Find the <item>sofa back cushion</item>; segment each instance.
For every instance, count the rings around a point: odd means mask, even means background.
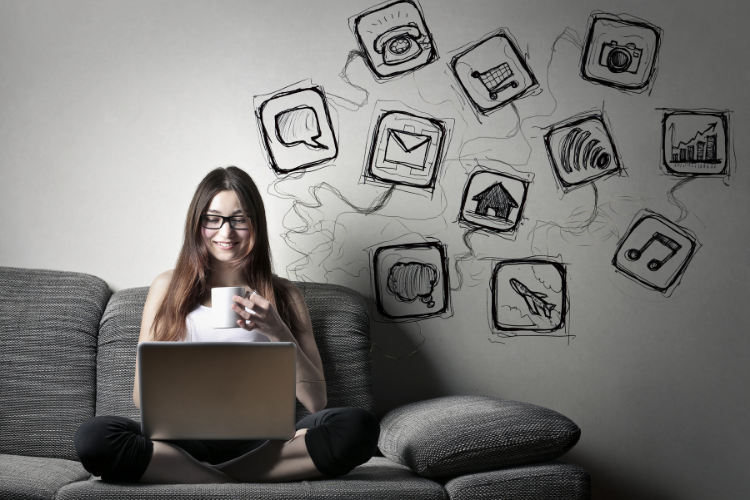
[[[0,267],[0,454],[8,454],[77,460],[73,445],[73,436],[80,423],[94,415],[97,336],[99,323],[111,292],[104,281],[96,277],[80,273]]]
[[[369,329],[369,322],[364,301],[359,294],[342,286],[301,282],[296,284],[303,292],[311,315],[315,337],[323,362],[328,394],[328,407],[356,406],[373,411]],[[142,312],[148,291],[148,287],[120,290],[113,295],[102,318],[99,339],[99,350],[97,366],[97,388],[96,415],[117,415],[140,421],[140,414],[132,400],[136,351]],[[309,414],[298,401],[297,406],[297,420]]]

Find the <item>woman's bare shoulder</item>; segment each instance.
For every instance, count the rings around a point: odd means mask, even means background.
[[[174,272],[174,268],[169,270],[165,271],[158,275],[153,281],[152,285],[158,285],[167,284],[170,282]]]
[[[276,284],[281,287],[286,291],[293,290],[299,290],[299,288],[294,285],[295,284],[288,279],[275,275],[273,277]]]
[[[304,305],[304,295],[302,291],[291,281],[287,279],[278,276],[274,276],[275,282],[291,305],[295,305],[300,302]]]
[[[165,293],[171,281],[174,270],[170,269],[158,275],[151,284],[150,293],[153,291],[155,294],[162,295]]]
[[[295,283],[287,279],[278,276],[274,276],[275,281],[280,288],[290,297],[295,298],[303,297],[303,292],[295,284]]]

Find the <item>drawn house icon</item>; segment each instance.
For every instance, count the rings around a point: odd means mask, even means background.
[[[509,220],[509,214],[513,208],[518,208],[519,205],[505,188],[501,182],[497,182],[472,198],[472,200],[479,202],[474,214],[487,216],[487,211],[491,209],[495,211],[495,217],[505,220]]]

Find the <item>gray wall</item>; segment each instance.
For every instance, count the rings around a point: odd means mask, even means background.
[[[422,7],[441,59],[405,77],[378,84],[358,56],[346,67],[346,76],[360,91],[339,76],[356,44],[347,19],[371,7],[370,1],[308,2],[121,2],[107,1],[30,2],[0,1],[0,209],[3,214],[0,265],[79,271],[101,276],[115,289],[148,285],[157,274],[174,265],[187,206],[198,181],[213,167],[234,164],[248,170],[265,193],[277,272],[294,279],[336,282],[360,290],[372,306],[376,401],[381,414],[399,404],[446,394],[485,394],[548,406],[572,418],[584,430],[580,443],[566,458],[590,470],[597,498],[699,499],[739,497],[748,492],[750,453],[748,388],[748,267],[744,259],[750,245],[747,159],[748,9],[742,2],[495,2],[424,1]],[[433,196],[396,189],[382,210],[363,216],[344,201],[366,208],[388,188],[360,182],[370,126],[378,101],[398,101],[420,112],[453,121],[453,132]],[[277,178],[263,157],[253,99],[306,79],[326,89],[339,142],[339,156],[330,165],[288,178]],[[505,339],[492,333],[488,321],[488,285],[494,261],[539,255],[558,256],[566,264],[569,304],[567,338],[539,334]],[[449,259],[452,314],[413,322],[385,322],[376,312],[370,269],[373,247],[403,237],[436,239],[446,246]],[[583,80],[579,74],[580,48],[562,35],[568,27],[583,39],[590,14],[596,10],[640,17],[664,30],[657,71],[650,93],[630,94]],[[541,91],[478,121],[447,71],[452,51],[502,27],[510,29],[539,81]],[[664,175],[660,167],[661,108],[731,110],[731,131],[735,141],[729,178],[693,179],[668,196],[681,178]],[[669,298],[616,273],[610,261],[637,212],[645,207],[691,231],[702,245]],[[585,110],[604,107],[626,173],[566,193],[557,186],[543,143],[544,128]],[[456,220],[468,173],[478,162],[491,169],[534,174],[523,222],[513,239],[479,232],[468,237],[474,253],[459,264],[464,279],[460,287],[455,259],[468,251]],[[568,220],[587,221],[595,204],[600,207],[587,231],[560,231]]]

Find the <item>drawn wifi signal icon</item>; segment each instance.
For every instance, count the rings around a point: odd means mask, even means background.
[[[566,192],[594,181],[620,172],[622,168],[618,154],[612,137],[601,113],[597,112],[575,116],[553,125],[548,128],[544,139],[549,158],[559,184]]]

